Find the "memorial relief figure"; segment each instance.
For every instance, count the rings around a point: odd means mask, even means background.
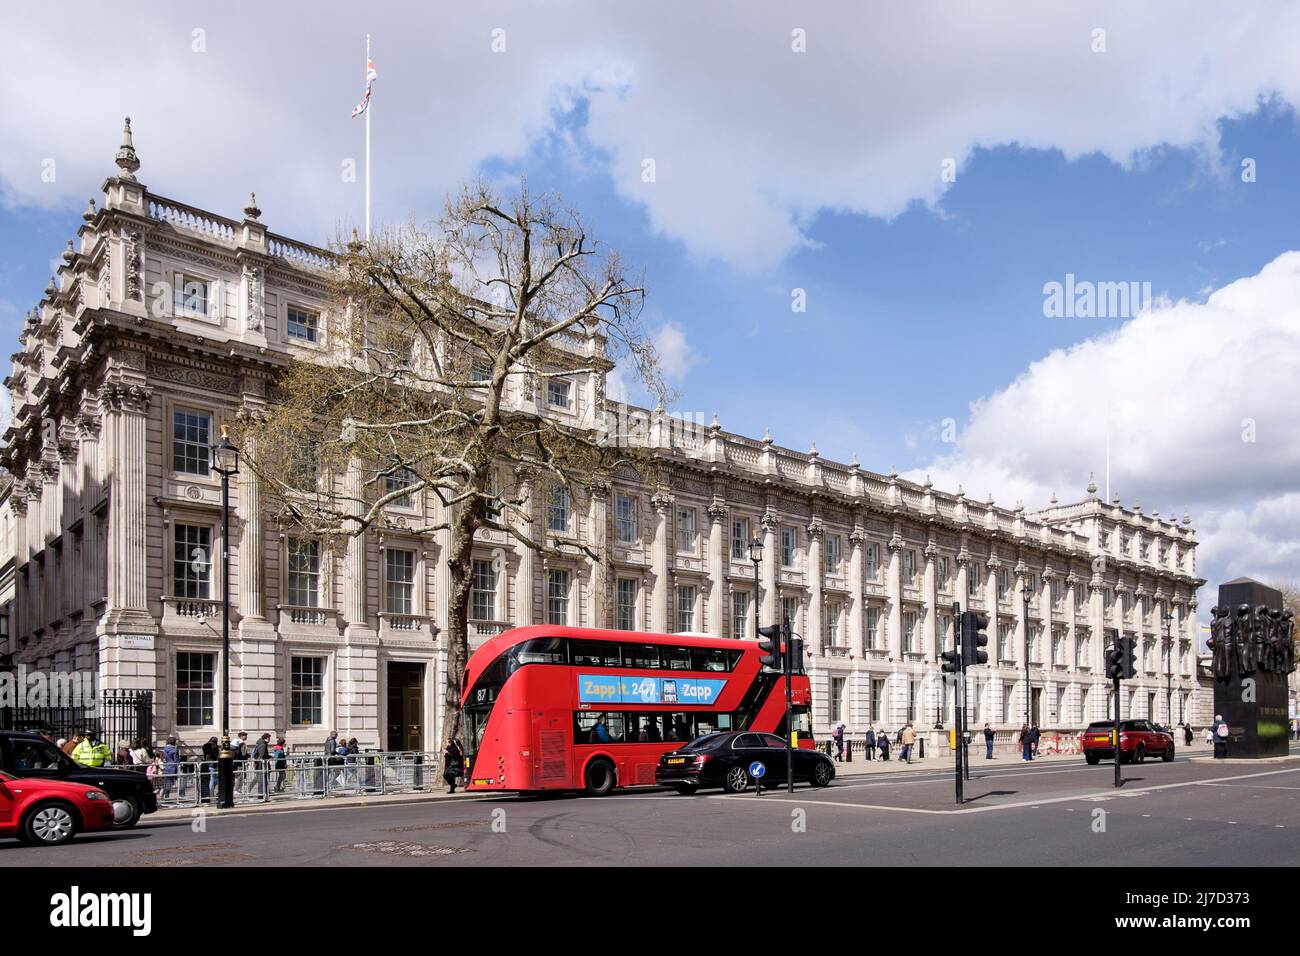
[[[1212,654],[1212,673],[1217,680],[1229,680],[1231,673],[1231,658],[1232,650],[1230,608],[1217,606],[1212,609],[1210,626],[1211,636],[1206,643]]]

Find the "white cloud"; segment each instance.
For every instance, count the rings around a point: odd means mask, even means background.
[[[1213,582],[1241,574],[1300,577],[1300,494],[1293,491],[1300,468],[1300,415],[1296,414],[1297,384],[1300,380],[1300,251],[1284,253],[1256,274],[1216,290],[1203,302],[1161,303],[1108,334],[1047,354],[1001,391],[973,403],[954,449],[911,475],[931,474],[939,487],[953,488],[962,482],[968,494],[981,497],[991,489],[1003,505],[1022,497],[1029,508],[1043,505],[1053,490],[1064,500],[1080,499],[1091,470],[1101,484],[1108,432],[1110,437],[1112,489],[1129,505],[1141,503],[1145,509],[1190,505],[1203,533],[1199,571]]]
[[[700,357],[694,348],[688,343],[685,332],[680,325],[668,321],[653,334],[653,343],[660,360],[662,373],[670,382],[681,382],[691,369],[700,361]]]
[[[821,209],[894,216],[914,201],[935,202],[942,197],[941,164],[950,157],[960,165],[976,147],[1010,143],[1141,162],[1141,151],[1164,143],[1197,148],[1225,175],[1233,170],[1217,158],[1216,120],[1254,110],[1262,96],[1300,102],[1300,7],[1279,0],[1238,7],[1171,0],[1142,3],[1028,4],[1006,0],[897,5],[839,3],[799,10],[778,2],[727,4],[656,6],[588,2],[361,11],[340,2],[319,4],[310,18],[291,5],[265,5],[252,32],[237,8],[205,8],[201,16],[158,3],[132,25],[132,56],[116,55],[71,39],[66,25],[94,21],[100,7],[85,0],[27,10],[8,21],[0,46],[7,67],[0,79],[0,195],[11,204],[83,203],[109,171],[121,115],[135,117],[143,180],[162,193],[236,215],[250,187],[257,190],[272,229],[325,236],[340,219],[361,215],[360,185],[340,183],[340,162],[361,156],[361,123],[346,117],[361,92],[362,34],[375,35],[374,176],[376,215],[388,221],[435,209],[436,198],[489,157],[517,157],[554,131],[554,110],[588,99],[588,140],[597,148],[620,195],[644,205],[653,227],[701,254],[758,270],[808,243],[804,228]],[[506,29],[507,53],[491,53],[491,30]],[[794,27],[807,31],[807,53],[790,52]],[[191,30],[206,29],[206,53],[191,53]],[[1093,29],[1106,29],[1107,52],[1092,52]],[[41,162],[57,160],[57,180],[42,182]],[[656,160],[656,182],[641,181],[644,158]]]

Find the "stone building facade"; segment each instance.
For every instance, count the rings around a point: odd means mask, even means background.
[[[95,670],[103,687],[153,690],[156,731],[196,742],[220,732],[220,554],[228,544],[232,611],[230,730],[287,732],[291,744],[316,747],[330,728],[385,749],[436,748],[449,580],[441,534],[417,537],[404,529],[437,514],[433,500],[398,502],[384,527],[333,550],[283,524],[249,468],[233,482],[230,541],[221,540],[221,485],[207,451],[223,424],[265,408],[273,376],[293,357],[310,357],[326,347],[328,252],[268,231],[252,198],[238,220],[163,198],[142,184],[128,125],[116,165],[22,333],[9,379],[14,411],[1,459],[14,481],[0,503],[0,573],[10,585],[10,647],[16,661],[44,670]],[[951,725],[952,695],[939,678],[938,653],[949,645],[954,609],[976,609],[990,615],[990,664],[972,672],[971,718],[1003,729],[1021,724],[1027,707],[1043,727],[1077,728],[1111,707],[1102,665],[1104,645],[1115,632],[1139,636],[1141,678],[1124,685],[1124,714],[1201,724],[1208,718],[1196,682],[1196,540],[1190,522],[1100,500],[1091,482],[1083,500],[1030,512],[835,462],[698,421],[607,402],[600,372],[576,375],[542,396],[516,391],[512,400],[542,414],[569,415],[649,450],[658,462],[656,480],[628,468],[572,497],[539,488],[531,505],[540,526],[587,541],[604,559],[542,557],[495,532],[482,533],[474,572],[472,644],[515,624],[552,623],[753,638],[755,601],[764,622],[786,613],[806,642],[816,729]],[[576,336],[565,346],[587,364],[603,343]],[[746,544],[756,534],[764,544],[757,594]]]

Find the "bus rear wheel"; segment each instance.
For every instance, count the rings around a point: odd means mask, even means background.
[[[585,774],[585,793],[589,796],[605,796],[615,788],[616,778],[614,766],[605,760],[596,760],[588,765]]]

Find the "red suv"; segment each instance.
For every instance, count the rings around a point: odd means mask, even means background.
[[[1121,762],[1142,763],[1147,756],[1159,756],[1166,762],[1174,760],[1175,748],[1173,734],[1153,726],[1148,720],[1120,720],[1120,752]],[[1094,765],[1103,760],[1111,760],[1114,756],[1112,737],[1113,731],[1113,721],[1093,721],[1083,733],[1083,753],[1088,764]]]

